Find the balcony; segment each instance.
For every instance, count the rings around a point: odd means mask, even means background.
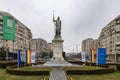
[[[120,45],[120,41],[116,41],[116,45]]]
[[[0,25],[3,25],[2,21],[1,23],[0,21]]]
[[[3,19],[0,15],[0,20],[4,20]]]
[[[116,25],[115,28],[115,32],[118,33],[120,32],[120,25]]]
[[[120,46],[118,46],[117,45],[116,50],[120,50]]]
[[[2,34],[3,33],[0,29],[0,34]]]

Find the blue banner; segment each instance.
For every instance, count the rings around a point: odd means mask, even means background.
[[[19,49],[18,51],[18,67],[22,66],[21,55],[21,53]]]
[[[98,48],[98,64],[106,64],[106,48]]]
[[[92,62],[92,49],[90,49],[90,55],[89,58],[91,64]]]
[[[26,61],[25,61],[27,65],[28,61],[28,53],[26,49],[25,58]]]

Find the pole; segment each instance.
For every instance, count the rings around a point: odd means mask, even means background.
[[[53,18],[54,16],[54,9],[53,11]]]
[[[18,55],[18,48],[17,50],[17,68],[19,71],[19,67],[18,58],[19,58]]]
[[[6,61],[8,61],[8,42],[7,44],[8,41],[6,39]]]

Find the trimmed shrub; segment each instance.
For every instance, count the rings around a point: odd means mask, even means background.
[[[14,70],[13,68],[17,68],[17,66],[9,66],[11,67],[7,67],[6,72],[10,74],[17,75],[27,75],[31,76],[36,75],[49,75],[50,73],[50,72],[46,70],[47,71],[38,71],[40,70],[36,71],[28,71],[24,70],[23,72],[23,70],[19,70],[18,68],[18,70]]]
[[[70,75],[90,75],[101,74],[105,74],[114,72],[114,69],[104,69],[102,70],[67,70],[66,73]]]
[[[76,64],[83,65],[84,63],[80,61],[67,61],[73,64]]]
[[[69,75],[91,75],[100,74],[104,74],[111,73],[115,71],[113,67],[109,67],[111,68],[99,69],[95,70],[97,69],[94,70],[66,70],[66,74]]]
[[[108,68],[108,66],[115,66],[117,70],[119,70],[120,72],[120,64],[114,63],[107,63],[103,65],[97,65],[96,63],[92,63],[86,62],[85,64],[89,66],[89,65],[92,66],[96,66],[101,67]],[[67,61],[73,64],[83,65],[84,63],[80,61]]]
[[[117,64],[116,68],[118,68],[116,69],[120,71],[120,64]]]
[[[17,65],[17,61],[1,61],[0,64],[0,68],[3,68],[4,69],[9,66]]]
[[[17,60],[15,61],[0,61],[0,68],[3,68],[4,69],[8,67],[8,66],[12,66],[17,65]],[[43,61],[39,61],[41,62],[32,63],[35,65],[40,64],[44,64],[46,62]],[[26,65],[25,63],[23,62],[21,63]],[[26,64],[29,65],[30,65],[32,64]]]

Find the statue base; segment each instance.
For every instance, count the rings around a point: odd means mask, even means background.
[[[63,42],[64,42],[61,37],[54,37],[53,41],[52,39],[53,47],[53,56],[52,60],[61,61],[65,60],[64,59],[62,53],[63,55]]]

